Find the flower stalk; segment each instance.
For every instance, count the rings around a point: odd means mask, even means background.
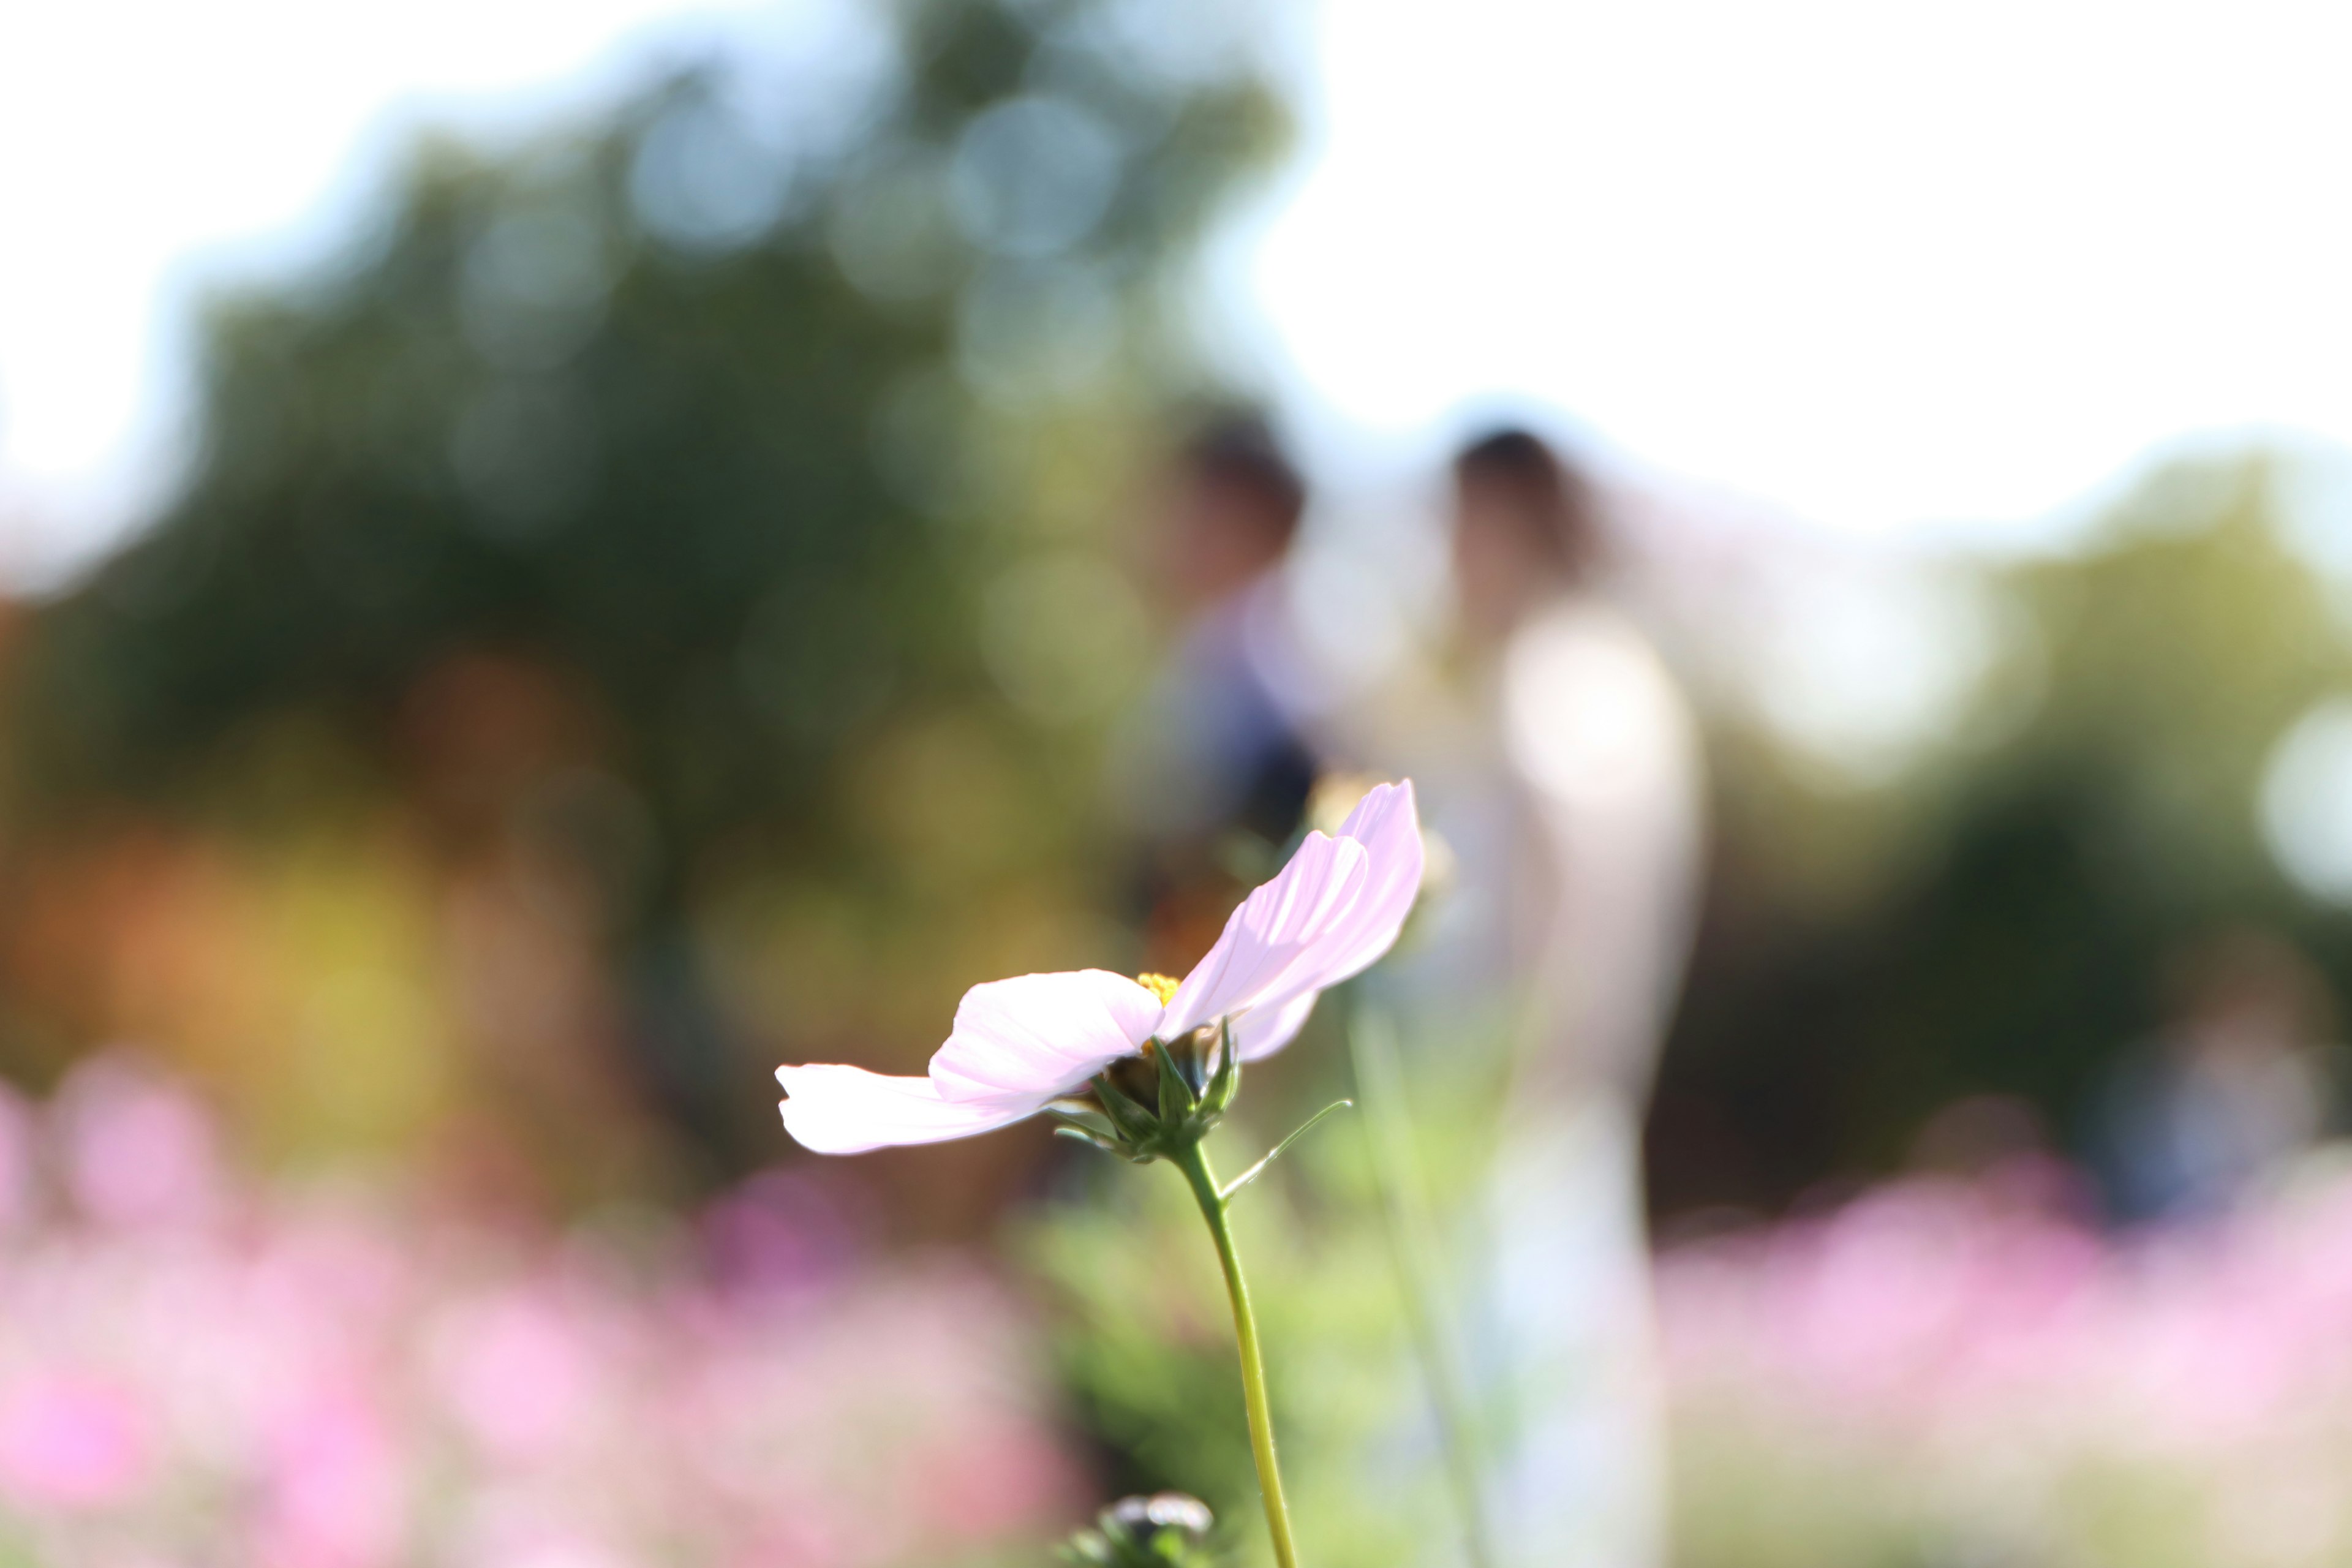
[[[1263,1358],[1255,1320],[1230,1226],[1231,1194],[1218,1184],[1202,1142],[1197,1139],[1171,1152],[1169,1157],[1185,1175],[1210,1230],[1224,1278],[1234,1323],[1250,1443],[1278,1568],[1297,1568],[1297,1556],[1279,1470]]]
[[[1228,1185],[1219,1186],[1202,1145],[1236,1095],[1243,1066],[1277,1052],[1298,1035],[1321,992],[1360,973],[1391,947],[1417,897],[1426,863],[1412,785],[1410,781],[1371,788],[1332,835],[1310,830],[1280,872],[1241,901],[1214,944],[1185,978],[1091,970],[1031,974],[975,985],[964,994],[950,1034],[920,1077],[882,1075],[845,1063],[779,1067],[785,1128],[812,1152],[838,1154],[971,1136],[1044,1113],[1058,1122],[1056,1131],[1139,1164],[1166,1158],[1183,1171],[1213,1234],[1234,1319],[1250,1438],[1278,1568],[1297,1568],[1297,1558],[1277,1465],[1258,1330],[1229,1226],[1230,1200],[1299,1136],[1297,1131]],[[1095,1532],[1108,1552],[1112,1535]]]
[[[1230,1183],[1220,1183],[1209,1163],[1204,1143],[1238,1089],[1242,1058],[1229,1025],[1168,1042],[1160,1042],[1142,1059],[1097,1076],[1087,1098],[1066,1097],[1047,1108],[1062,1124],[1056,1131],[1139,1164],[1165,1159],[1183,1173],[1208,1225],[1224,1279],[1234,1322],[1250,1442],[1278,1568],[1297,1568],[1297,1553],[1279,1470],[1257,1325],[1229,1222],[1234,1197],[1304,1133],[1349,1100],[1328,1106]]]

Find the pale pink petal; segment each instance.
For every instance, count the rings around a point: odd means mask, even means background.
[[[777,1068],[777,1077],[789,1097],[780,1103],[785,1128],[804,1147],[820,1153],[848,1154],[887,1146],[931,1142],[964,1137],[1007,1125],[1042,1109],[1045,1096],[1029,1104],[959,1104],[944,1100],[929,1077],[885,1077],[849,1065],[817,1064]]]
[[[929,1076],[945,1100],[957,1104],[1035,1104],[1081,1085],[1112,1061],[1135,1053],[1160,1022],[1161,1007],[1157,996],[1132,979],[1099,969],[1028,975],[972,986],[961,1000],[950,1037],[931,1058]]]
[[[1410,779],[1395,784],[1382,784],[1369,791],[1343,824],[1339,836],[1363,843],[1371,861],[1371,877],[1363,895],[1368,905],[1392,910],[1401,901],[1407,913],[1419,889],[1425,866],[1425,850],[1418,817],[1416,792]]]
[[[1412,910],[1423,876],[1425,858],[1413,789],[1409,780],[1398,784],[1382,784],[1369,792],[1342,826],[1340,837],[1363,844],[1370,860],[1370,874],[1351,908],[1307,954],[1301,956],[1279,986],[1270,987],[1261,1005],[1307,991],[1325,989],[1363,971],[1390,949]]]
[[[1234,1021],[1232,1027],[1238,1056],[1244,1062],[1254,1062],[1276,1053],[1289,1043],[1303,1027],[1318,1001],[1318,993],[1309,991],[1281,1005],[1255,1007]]]
[[[974,987],[965,994],[952,1031],[923,1078],[890,1078],[840,1065],[778,1068],[788,1096],[782,1108],[788,1131],[813,1151],[837,1153],[968,1136],[1023,1120],[1155,1036],[1168,1039],[1223,1016],[1233,1018],[1236,1048],[1245,1061],[1280,1050],[1303,1026],[1320,990],[1360,972],[1392,944],[1416,898],[1424,864],[1413,792],[1409,783],[1378,787],[1350,815],[1338,838],[1312,832],[1280,874],[1248,896],[1164,1012],[1150,990],[1123,976],[1098,970],[1023,976]]]
[[[1223,1015],[1237,1013],[1264,1000],[1297,959],[1323,941],[1347,917],[1370,872],[1365,847],[1350,838],[1334,838],[1312,831],[1277,877],[1254,890],[1233,913],[1216,943],[1180,986],[1160,1026],[1164,1036],[1172,1037]]]
[[[1172,1035],[1226,1013],[1277,1009],[1361,972],[1392,945],[1416,898],[1425,864],[1414,793],[1410,781],[1374,787],[1349,816],[1336,840],[1311,833],[1282,873],[1251,895],[1171,1004],[1162,1034]],[[1364,856],[1360,874],[1351,870],[1350,848]]]

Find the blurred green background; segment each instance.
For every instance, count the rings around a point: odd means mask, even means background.
[[[2011,1095],[2040,1111],[2056,1145],[2088,1153],[2101,1087],[2124,1049],[2154,1036],[2178,1005],[2175,970],[2199,947],[2253,931],[2299,950],[2339,994],[2352,973],[2341,906],[2298,885],[2281,866],[2281,763],[2298,726],[2341,698],[2352,678],[2343,587],[2294,548],[2295,456],[2255,448],[2173,458],[2136,479],[2066,556],[1953,563],[1983,598],[1999,635],[1970,705],[1904,775],[1871,791],[1812,787],[1757,734],[1717,725],[1717,851],[1696,965],[1664,1064],[1651,1130],[1652,1205],[1662,1213],[1709,1204],[1781,1205],[1832,1175],[1898,1170],[1934,1112],[1968,1096]]]
[[[1285,148],[1286,109],[1256,56],[1164,54],[1096,0],[929,0],[900,10],[884,78],[826,95],[719,52],[591,121],[497,155],[453,138],[425,142],[332,264],[290,283],[220,297],[205,319],[198,456],[151,528],[69,590],[9,611],[0,821],[0,1074],[40,1089],[100,1047],[132,1041],[216,1098],[244,1153],[276,1168],[413,1160],[470,1187],[566,1214],[620,1199],[683,1204],[796,1153],[775,1125],[772,1064],[817,1059],[917,1070],[970,983],[1034,969],[1140,963],[1101,752],[1171,632],[1139,533],[1165,463],[1201,410],[1259,393],[1218,370],[1185,288],[1206,238]],[[1977,617],[1981,665],[1932,736],[1877,775],[1837,774],[1709,677],[1704,620],[1681,633],[1711,752],[1714,838],[1696,959],[1659,1076],[1646,1149],[1653,1216],[1664,1233],[1791,1206],[1939,1158],[1947,1108],[1988,1096],[2039,1122],[2034,1138],[2094,1163],[2116,1064],[2170,1016],[2183,956],[2248,932],[2309,964],[2318,1019],[2352,982],[2352,922],[2281,866],[2282,767],[2352,689],[2347,584],[2305,549],[2303,449],[2243,439],[2164,459],[2127,479],[2062,552],[1917,563]],[[1108,1477],[1246,1499],[1224,1330],[1172,1184],[1127,1188],[1058,1155],[1038,1128],[848,1167],[895,1237],[993,1238],[1018,1198],[1089,1192],[1091,1205],[1019,1212],[1008,1246],[1062,1325],[1059,1372]],[[1409,1427],[1414,1395],[1355,1142],[1336,1135],[1266,1189],[1272,1333],[1315,1351],[1288,1370],[1306,1505],[1345,1562],[1443,1518],[1442,1503],[1402,1483],[1364,1504],[1365,1473],[1425,1474],[1427,1453],[1352,1447]],[[1267,1075],[1258,1131],[1347,1084],[1329,1025]],[[1465,1179],[1486,1100],[1421,1064],[1439,1186]]]
[[[1208,389],[1170,285],[1223,194],[1280,145],[1282,113],[1245,60],[1204,75],[1119,30],[1115,7],[936,3],[893,12],[892,73],[830,92],[721,55],[510,157],[428,142],[333,267],[294,286],[217,300],[205,332],[200,455],[184,487],[139,541],[61,599],[26,611],[10,658],[10,1070],[38,1081],[95,1042],[134,1037],[196,1070],[273,1157],[407,1148],[446,1134],[572,1195],[694,1191],[780,1155],[769,1068],[782,1058],[919,1066],[971,977],[1127,957],[1108,920],[1095,740],[1149,654],[1144,593],[1121,571],[1119,527],[1180,405]],[[989,1173],[924,1168],[925,1223],[968,1229],[1003,1194]]]
[[[134,1038],[194,1071],[269,1158],[407,1150],[440,1141],[562,1195],[688,1192],[780,1156],[765,1073],[780,1058],[917,1064],[973,976],[1090,963],[1133,968],[1100,745],[1168,632],[1139,535],[1159,471],[1197,410],[1252,391],[1219,377],[1182,287],[1214,220],[1285,146],[1286,113],[1257,55],[1157,55],[1118,6],[934,2],[902,11],[886,79],[822,92],[717,52],[614,110],[499,155],[430,140],[333,263],[291,283],[216,299],[206,318],[198,458],[152,527],[70,592],[16,610],[8,645],[5,1066],[38,1083],[97,1044]],[[2242,441],[2162,463],[2132,481],[2063,555],[1929,562],[1990,626],[1982,670],[1935,736],[1884,777],[1830,774],[1702,675],[1717,818],[1704,934],[1660,1081],[1650,1151],[1656,1208],[1780,1205],[1827,1177],[1895,1169],[1938,1108],[1988,1091],[2021,1096],[2074,1141],[2114,1053],[2157,1026],[2168,953],[2243,926],[2281,933],[2339,983],[2351,958],[2343,918],[2284,877],[2259,819],[2264,773],[2291,727],[2350,680],[2339,584],[2293,546],[2295,452]],[[979,1147],[909,1154],[908,1223],[969,1230],[1013,1191],[1029,1157]]]

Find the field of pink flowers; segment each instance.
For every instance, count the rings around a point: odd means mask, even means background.
[[[957,1257],[886,1258],[863,1250],[838,1197],[797,1173],[761,1177],[683,1223],[646,1212],[559,1231],[379,1184],[259,1184],[228,1168],[203,1109],[171,1082],[116,1058],[83,1067],[45,1104],[0,1092],[0,1563],[122,1568],[354,1568],[416,1563],[462,1568],[839,1568],[1031,1563],[1089,1503],[1086,1480],[1051,1422],[1032,1325],[985,1270]],[[1904,1181],[1810,1216],[1669,1246],[1657,1285],[1675,1405],[1676,1563],[1683,1568],[1909,1568],[1949,1564],[2153,1568],[2305,1568],[2352,1558],[2352,1168],[2324,1158],[2261,1202],[2205,1224],[2116,1238],[2087,1223],[2063,1172],[2028,1163],[1981,1178]]]
[[[1694,1568],[1842,1568],[1850,1564],[2095,1564],[2130,1568],[2332,1564],[2352,1561],[2352,1170],[2323,1159],[2275,1193],[2223,1219],[2131,1237],[2105,1237],[2077,1218],[2062,1173],[2026,1164],[1977,1181],[1918,1180],[1886,1187],[1818,1216],[1669,1248],[1661,1261],[1658,1289],[1676,1398],[1678,1558]]]
[[[651,1563],[739,1568],[1036,1561],[1087,1498],[1036,1402],[1041,1386],[1022,1316],[985,1276],[966,1262],[861,1259],[820,1194],[782,1176],[752,1183],[684,1226],[650,1216],[563,1234],[452,1211],[418,1194],[380,1188],[265,1188],[231,1175],[201,1109],[170,1084],[117,1060],[79,1069],[46,1106],[0,1098],[0,1562],[123,1568],[353,1568],[411,1563],[487,1568],[618,1568]]]

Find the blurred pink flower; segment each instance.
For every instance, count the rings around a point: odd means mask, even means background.
[[[447,1403],[469,1434],[495,1456],[518,1461],[541,1454],[584,1423],[594,1381],[593,1348],[546,1292],[513,1292],[494,1300],[466,1304],[448,1317],[436,1337],[438,1370]]]
[[[996,1536],[1067,1497],[1069,1475],[1062,1454],[1032,1428],[1008,1426],[1001,1431],[960,1433],[915,1460],[915,1500],[942,1534]]]
[[[881,1268],[839,1245],[836,1202],[803,1182],[763,1181],[719,1207],[761,1215],[756,1237],[730,1222],[681,1226],[658,1247],[622,1251],[593,1228],[570,1237],[405,1200],[397,1185],[297,1191],[243,1184],[215,1162],[210,1124],[196,1101],[146,1070],[103,1059],[77,1070],[51,1106],[26,1108],[20,1132],[60,1157],[26,1165],[25,1223],[0,1228],[0,1535],[42,1563],[252,1563],[257,1568],[381,1568],[415,1561],[517,1565],[866,1568],[1033,1544],[1076,1510],[1078,1477],[1031,1394],[1027,1322],[974,1268],[950,1259]],[[979,1479],[982,1504],[940,1513],[917,1505],[944,1474]],[[677,1243],[699,1234],[727,1251],[712,1261]],[[34,1190],[47,1174],[73,1194],[61,1204]],[[142,1129],[161,1157],[137,1163]],[[772,1264],[793,1288],[761,1289]],[[195,1185],[176,1193],[158,1174],[175,1172]],[[130,1144],[133,1172],[106,1168]]]
[[[5,1085],[0,1085],[0,1233],[13,1232],[31,1222],[36,1214],[36,1144],[37,1131],[35,1111],[18,1093]]]
[[[320,1390],[279,1424],[271,1436],[267,1457],[268,1480],[255,1544],[255,1561],[264,1568],[368,1568],[399,1560],[407,1505],[394,1437],[370,1400],[357,1388]]]
[[[854,1195],[818,1172],[804,1167],[791,1171],[776,1170],[755,1176],[707,1207],[700,1219],[701,1244],[717,1282],[727,1289],[758,1291],[816,1289],[837,1280],[857,1257],[856,1236],[873,1228],[856,1224]]]
[[[34,1508],[89,1509],[121,1502],[138,1487],[149,1469],[146,1423],[135,1399],[125,1391],[96,1380],[64,1374],[37,1376],[0,1397],[0,1488],[20,1503]]]
[[[2352,1430],[2352,1168],[2319,1164],[2299,1184],[2220,1220],[2170,1231],[2102,1236],[2074,1216],[2050,1181],[1918,1179],[1894,1184],[1820,1215],[1665,1248],[1658,1260],[1657,1300],[1674,1396],[1700,1468],[1683,1477],[1695,1508],[1720,1507],[1758,1478],[1722,1479],[1713,1468],[1741,1451],[1778,1487],[1792,1475],[1840,1478],[1805,1503],[1823,1519],[1876,1515],[1910,1533],[1991,1529],[2005,1555],[2035,1562],[2137,1561],[2126,1543],[2200,1517],[2248,1543],[2242,1552],[2217,1538],[2212,1559],[2320,1565],[2352,1561],[2352,1510],[2342,1489],[2296,1479],[2339,1476],[2343,1433]],[[1752,1450],[1726,1436],[1753,1434]]]
[[[219,1194],[219,1169],[214,1127],[203,1109],[184,1090],[126,1058],[104,1057],[85,1065],[71,1077],[62,1098],[62,1159],[68,1192],[82,1213],[108,1224],[131,1224],[195,1219],[211,1212]]]
[[[1303,1026],[1320,991],[1360,973],[1394,943],[1418,893],[1425,860],[1412,787],[1409,782],[1376,786],[1351,812],[1336,837],[1312,831],[1279,874],[1250,894],[1231,916],[1216,943],[1180,984],[1153,986],[1103,970],[1033,974],[973,986],[961,1000],[950,1037],[932,1058],[927,1077],[887,1077],[846,1065],[779,1067],[784,1124],[794,1138],[814,1152],[837,1154],[964,1137],[1024,1121],[1151,1040],[1176,1040],[1202,1026],[1229,1023],[1242,1060],[1256,1060],[1283,1047]]]

